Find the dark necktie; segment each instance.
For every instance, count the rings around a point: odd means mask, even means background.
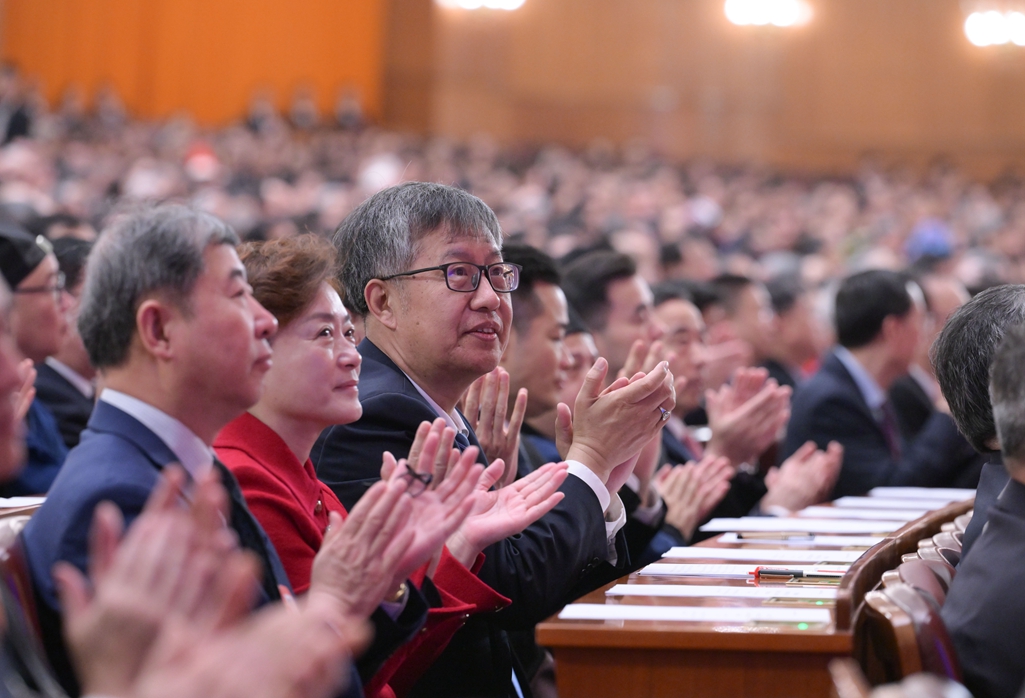
[[[462,433],[456,433],[454,441],[454,446],[461,452],[470,446],[470,443],[468,437]]]
[[[881,417],[880,422],[880,426],[886,439],[891,454],[895,460],[899,460],[901,456],[901,448],[896,417],[891,403],[888,401],[883,402],[880,408]]]
[[[240,547],[252,551],[260,559],[263,570],[262,589],[270,601],[280,599],[279,584],[288,584],[288,579],[278,555],[261,527],[246,505],[244,497],[235,477],[219,460],[215,459],[213,465],[219,473],[230,500],[230,526],[237,534]]]

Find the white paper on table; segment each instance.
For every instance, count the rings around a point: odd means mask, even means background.
[[[709,559],[738,560],[760,562],[800,562],[823,563],[830,562],[851,563],[860,558],[863,553],[859,551],[793,550],[781,549],[756,549],[750,548],[740,549],[693,547],[673,547],[661,557],[675,559]]]
[[[908,522],[919,518],[927,514],[929,510],[919,509],[898,510],[894,509],[864,509],[838,508],[823,506],[810,506],[796,513],[797,517],[808,518],[858,520],[885,520],[901,522]]]
[[[956,501],[962,501],[974,497],[976,493],[975,489],[954,488],[894,487],[876,487],[869,491],[868,496],[873,497],[931,499],[936,500],[946,498],[950,498]]]
[[[679,564],[653,563],[641,569],[638,573],[643,576],[690,576],[741,579],[745,579],[753,576],[756,568],[762,565],[756,563],[742,564],[691,564],[685,563]],[[842,574],[846,573],[850,566],[846,565],[820,564],[812,565],[773,565],[773,567],[800,570],[809,573],[818,572]]]
[[[865,497],[845,496],[833,501],[832,506],[838,508],[873,509],[919,509],[927,507],[931,510],[937,509],[959,500],[945,497],[935,499],[905,498]]]
[[[790,623],[828,623],[831,619],[830,611],[825,609],[751,607],[747,608],[725,607],[663,606],[648,606],[616,604],[580,604],[567,605],[559,615],[560,620],[636,620],[669,621],[725,622],[734,623],[761,622]]]
[[[767,599],[777,598],[827,600],[836,599],[838,590],[834,587],[809,587],[795,588],[775,586],[728,586],[665,584],[618,584],[606,591],[606,596],[649,596],[699,598],[734,598]]]
[[[30,506],[40,505],[45,501],[45,497],[40,497],[22,496],[20,497],[0,498],[0,509],[18,508]]]
[[[903,526],[901,522],[889,520],[872,521],[827,519],[770,517],[742,517],[738,518],[714,518],[699,529],[704,532],[779,532],[872,534],[876,533],[883,534],[890,533]]]
[[[816,535],[812,534],[797,536],[789,538],[743,538],[735,532],[722,533],[718,541],[722,543],[757,545],[809,547],[858,547],[869,548],[883,541],[883,537],[872,536]]]

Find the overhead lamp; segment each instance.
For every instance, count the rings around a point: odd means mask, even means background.
[[[524,4],[525,0],[436,0],[437,4],[442,7],[454,9],[471,10],[486,9],[512,11],[518,9]]]
[[[725,0],[724,11],[727,19],[734,24],[744,26],[766,26],[789,27],[804,24],[810,20],[812,13],[811,7],[806,0]]]
[[[982,47],[1012,43],[1019,46],[1025,46],[1025,13],[1018,11],[1011,11],[1003,12],[994,10],[972,12],[965,20],[964,29],[967,38],[972,44]]]

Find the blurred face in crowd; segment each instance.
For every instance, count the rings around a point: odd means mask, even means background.
[[[892,322],[889,338],[890,356],[895,369],[899,373],[905,373],[914,359],[918,349],[921,339],[925,315],[924,306],[924,299],[920,288],[915,284],[909,284],[908,287],[913,301],[911,307],[902,317],[890,316],[886,319]]]
[[[409,276],[400,276],[382,283],[393,291],[386,296],[387,307],[379,310],[377,320],[390,331],[387,338],[389,355],[429,394],[444,406],[446,402],[454,403],[472,381],[497,367],[509,340],[512,312],[510,293],[496,293],[483,272],[476,291],[458,292],[448,288],[443,270],[432,270]],[[419,250],[409,270],[434,267],[451,262],[467,262],[481,266],[502,262],[500,249],[487,240],[441,229],[430,234],[419,243]]]
[[[30,274],[19,283],[15,291],[11,319],[11,328],[19,350],[37,364],[58,351],[68,329],[66,315],[66,295],[63,289],[56,256],[48,254]]]
[[[808,361],[816,358],[826,345],[825,335],[826,331],[815,311],[810,295],[805,293],[798,296],[791,308],[776,316],[778,346],[788,360],[799,366]]]
[[[703,371],[705,363],[704,323],[700,311],[689,301],[678,299],[672,299],[662,303],[654,309],[654,313],[663,324],[666,332],[663,341],[667,349],[675,353],[676,359],[669,365],[674,376],[686,378],[686,383],[682,389],[677,388],[677,413],[685,414],[699,405],[704,388]]]
[[[82,289],[84,285],[84,273],[74,288],[68,288],[65,297],[65,314],[67,322],[67,329],[59,351],[55,354],[58,359],[84,377],[90,378],[95,374],[89,362],[88,354],[77,328],[77,320],[80,307],[80,298]]]
[[[11,331],[10,320],[12,300],[5,284],[0,279],[0,481],[11,479],[22,466],[25,453],[22,432],[23,426],[21,420],[16,419],[15,408],[16,391],[21,387],[21,381],[17,368],[18,363],[21,359]]]
[[[355,334],[352,322],[337,293],[328,283],[323,283],[310,305],[304,312],[279,330],[272,340],[273,363],[264,380],[260,407],[274,412],[281,418],[322,429],[330,425],[353,423],[362,415],[358,387],[361,359],[354,341]]]
[[[501,364],[510,374],[510,395],[514,396],[520,387],[525,387],[528,391],[527,417],[531,418],[555,408],[573,361],[566,346],[565,335],[568,319],[567,301],[563,292],[557,285],[537,281],[532,289],[541,312],[533,318],[529,326],[521,331],[514,326]]]
[[[929,300],[929,307],[924,324],[924,331],[917,360],[919,364],[931,370],[931,363],[928,356],[929,350],[951,315],[965,303],[970,300],[970,296],[962,283],[952,277],[934,276],[926,278],[923,282],[923,290]]]
[[[589,332],[576,332],[566,336],[565,341],[566,350],[569,356],[569,366],[566,371],[566,377],[560,392],[559,402],[563,402],[572,407],[581,388],[587,373],[599,356],[593,337]]]
[[[234,248],[229,245],[210,245],[204,252],[204,269],[190,294],[186,310],[170,305],[165,328],[176,362],[178,388],[194,403],[207,405],[223,425],[255,403],[260,397],[263,378],[271,365],[270,339],[278,328],[275,318],[254,299],[244,269]]]
[[[607,319],[604,329],[594,333],[594,340],[599,352],[610,364],[609,377],[614,379],[616,374],[624,365],[634,342],[639,338],[650,342],[661,338],[664,333],[663,325],[653,312],[653,297],[649,286],[639,274],[630,277],[613,281],[606,287],[607,309]]]
[[[776,320],[767,291],[761,284],[748,284],[739,292],[736,309],[731,319],[737,337],[749,343],[757,356],[767,356],[776,338]]]

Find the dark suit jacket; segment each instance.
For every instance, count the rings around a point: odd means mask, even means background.
[[[908,441],[916,437],[935,410],[932,400],[916,379],[909,375],[904,375],[897,379],[890,388],[888,395],[895,412],[902,440]]]
[[[992,453],[990,457],[990,462],[983,466],[982,472],[978,483],[974,505],[974,513],[964,533],[962,545],[961,561],[959,565],[963,563],[969,551],[978,539],[988,519],[988,513],[1004,488],[1008,483],[1010,478],[1002,462],[1001,453]]]
[[[843,466],[832,496],[860,495],[877,486],[946,486],[955,481],[962,469],[977,456],[960,435],[950,416],[937,412],[929,418],[917,438],[903,445],[902,456],[898,461],[892,456],[884,432],[869,408],[851,375],[834,353],[830,353],[817,373],[797,391],[792,402],[791,416],[782,456],[788,457],[810,439],[824,449],[832,439],[844,446]]]
[[[128,526],[139,515],[163,468],[178,459],[160,438],[130,415],[107,403],[99,402],[79,445],[71,453],[42,506],[28,523],[22,535],[48,654],[61,682],[72,696],[78,695],[79,689],[61,638],[58,596],[50,571],[57,561],[66,560],[86,572],[88,557],[88,537],[95,507],[102,501],[111,501],[120,508]],[[272,545],[244,503],[234,478],[224,469],[225,486],[232,498],[229,524],[239,536],[240,545],[249,549],[260,558],[264,572],[261,588],[261,603],[279,599],[279,585],[290,588],[288,578]],[[372,619],[379,634],[369,652],[368,666],[376,666],[421,625],[427,608],[419,594],[411,596],[407,611],[419,617],[406,628],[392,620],[382,611],[377,611]],[[357,677],[347,695],[362,695]]]
[[[942,609],[942,617],[950,633],[962,665],[965,685],[976,698],[1015,698],[1025,679],[1025,597],[1021,591],[1021,581],[1025,571],[1025,485],[1011,479],[989,512],[987,527],[976,543],[971,555],[960,564]]]
[[[799,382],[797,378],[786,365],[774,359],[768,359],[761,363],[761,367],[765,368],[769,374],[769,378],[775,379],[780,386],[787,386],[795,390]]]
[[[37,376],[35,384],[37,398],[48,406],[56,419],[61,436],[68,448],[72,448],[78,444],[81,432],[85,429],[94,406],[94,400],[84,395],[73,385],[46,363],[37,366]]]
[[[5,497],[46,494],[58,474],[68,454],[68,450],[61,437],[56,420],[46,405],[37,398],[32,401],[25,420],[26,428],[25,436],[27,459],[25,466],[15,479],[0,485],[0,495]]]
[[[566,496],[553,510],[523,531],[488,548],[479,577],[497,592],[513,601],[510,607],[492,616],[475,616],[458,632],[441,658],[423,678],[412,695],[476,696],[509,696],[511,659],[505,629],[528,629],[574,599],[626,573],[629,557],[622,532],[617,538],[618,565],[607,563],[608,549],[604,518],[596,495],[582,480],[569,476],[560,489]],[[363,416],[353,424],[334,426],[324,432],[311,453],[319,478],[330,486],[348,509],[379,476],[382,451],[389,450],[398,458],[407,455],[420,422],[439,416],[400,369],[368,339],[358,346],[363,359],[360,381]],[[476,437],[471,433],[470,443],[476,445]],[[525,680],[520,685],[528,692]]]

